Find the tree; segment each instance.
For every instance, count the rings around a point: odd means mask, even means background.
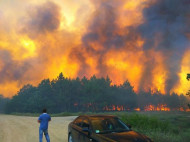
[[[52,87],[51,83],[49,79],[45,79],[41,81],[41,82],[38,86],[38,98],[42,101],[39,104],[39,108],[40,106],[41,110],[44,108],[46,108],[50,111],[48,112],[53,112],[53,108],[54,108],[56,104],[55,100],[55,96],[54,96]]]
[[[10,99],[8,98],[2,97],[4,96],[0,94],[0,113],[4,113],[4,110],[6,105]]]
[[[190,74],[187,74],[187,79],[189,82],[190,78]],[[190,89],[187,94],[188,95],[190,96]]]
[[[187,79],[189,82],[190,78],[190,74],[187,74]]]
[[[164,95],[159,92],[152,93],[151,90],[148,92],[139,92],[137,95],[134,91],[133,87],[127,79],[123,84],[119,85],[112,85],[109,77],[103,78],[97,78],[95,75],[90,78],[83,77],[82,79],[78,78],[74,79],[67,78],[60,72],[59,76],[51,81],[48,79],[43,80],[35,87],[29,84],[22,87],[18,93],[5,105],[7,113],[17,112],[22,113],[39,113],[43,107],[46,107],[50,113],[72,112],[91,111],[98,112],[112,110],[132,110],[135,108],[140,107],[142,111],[147,105],[154,105],[155,107],[161,104],[165,104],[173,110],[179,110],[179,108],[184,108],[184,111],[187,107],[188,98],[184,96],[179,96],[176,94],[168,94]],[[3,108],[1,104],[5,104],[5,98],[0,94],[0,112]],[[186,78],[190,80],[190,75]]]
[[[187,79],[189,82],[190,78],[190,74],[187,74]],[[190,95],[190,89],[187,94],[189,97]],[[188,104],[188,105],[190,109],[190,104]]]

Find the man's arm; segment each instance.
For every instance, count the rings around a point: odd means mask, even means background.
[[[42,122],[41,121],[41,115],[38,119],[38,123]]]

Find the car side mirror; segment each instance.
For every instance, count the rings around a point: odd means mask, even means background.
[[[88,127],[84,127],[83,126],[82,131],[87,132],[89,132],[89,128]]]
[[[90,131],[88,127],[83,127],[82,130],[83,132],[87,132],[88,134],[89,135],[90,135]]]

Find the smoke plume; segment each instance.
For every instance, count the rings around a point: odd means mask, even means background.
[[[188,53],[190,53],[189,45],[190,33],[190,13],[189,15],[190,4],[188,0],[125,0],[127,1],[119,0],[88,0],[84,1],[80,0],[57,0],[53,1],[33,0],[24,1],[14,0],[11,2],[3,0],[0,6],[0,88],[0,94],[7,96],[12,96],[25,84],[37,85],[43,78],[56,78],[61,71],[65,77],[72,78],[87,76],[85,77],[89,78],[94,75],[98,77],[104,77],[108,76],[112,79],[112,84],[121,84],[128,79],[136,92],[143,91],[159,91],[164,94],[174,92],[179,93],[186,93],[189,88],[183,86],[188,86],[187,82],[184,78],[186,77],[186,73],[190,70],[189,63]],[[9,88],[13,88],[10,92]]]

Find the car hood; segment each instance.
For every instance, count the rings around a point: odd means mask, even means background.
[[[147,141],[146,136],[140,134],[134,131],[128,131],[126,132],[121,132],[117,133],[119,132],[105,134],[101,134],[103,138],[104,137],[105,137],[115,141],[124,142],[147,142],[148,140]]]

